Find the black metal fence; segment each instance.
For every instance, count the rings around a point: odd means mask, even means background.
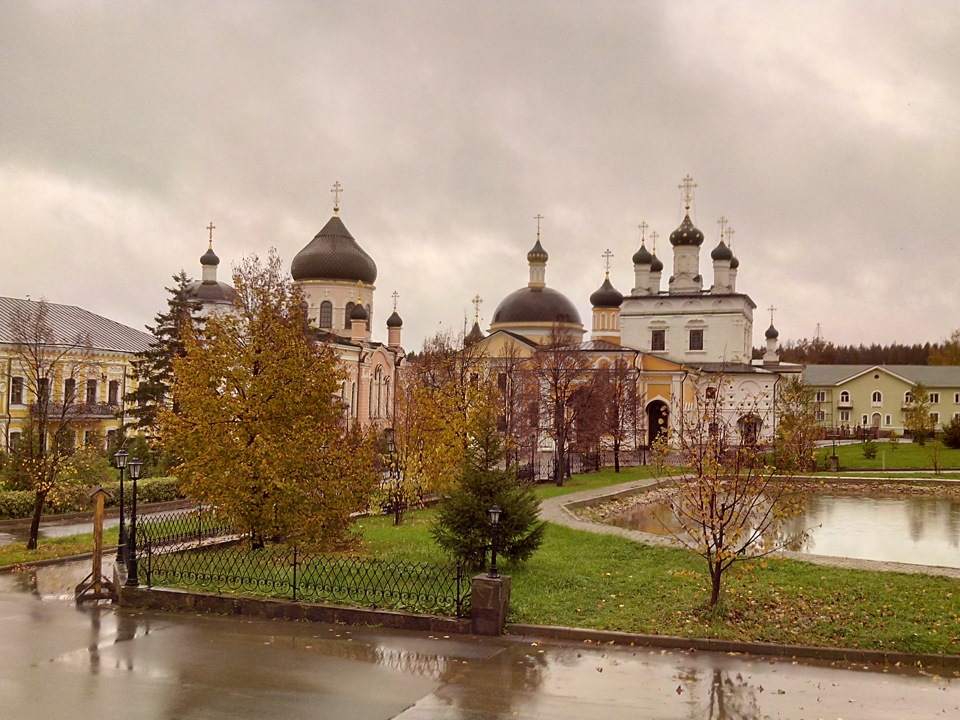
[[[470,581],[465,568],[459,564],[433,564],[341,556],[305,552],[295,547],[274,545],[252,550],[241,534],[210,512],[192,511],[174,516],[144,518],[142,534],[138,529],[138,552],[142,577],[148,586],[167,585],[220,593],[243,593],[301,601],[333,603],[463,617],[470,615]]]

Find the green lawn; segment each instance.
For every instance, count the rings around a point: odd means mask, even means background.
[[[919,470],[934,474],[933,453],[938,453],[938,463],[941,470],[960,471],[960,449],[951,449],[938,445],[938,450],[934,450],[934,445],[928,442],[925,446],[902,441],[894,445],[884,441],[876,441],[877,454],[875,458],[869,459],[864,456],[864,444],[837,445],[836,452],[840,460],[840,471],[862,470],[875,471],[894,470]],[[833,447],[818,449],[818,457],[822,459],[832,454]]]
[[[772,559],[748,562],[728,574],[721,608],[710,611],[704,607],[710,591],[704,560],[685,550],[648,546],[619,537],[599,535],[550,524],[543,547],[527,563],[517,566],[501,563],[501,571],[513,577],[510,621],[656,634],[910,652],[960,654],[960,584],[956,580],[918,575],[841,570],[794,561]],[[377,556],[424,561],[442,561],[444,557],[428,537],[432,511],[409,512],[402,527],[394,527],[389,518],[371,517],[358,522],[363,552]]]

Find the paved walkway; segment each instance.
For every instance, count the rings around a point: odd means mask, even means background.
[[[573,493],[544,500],[541,505],[541,517],[545,520],[576,529],[602,534],[619,535],[635,541],[664,546],[679,546],[678,542],[668,537],[623,528],[583,519],[575,513],[577,509],[632,495],[657,487],[660,483],[655,479],[644,479],[612,486]],[[960,579],[960,568],[944,567],[830,556],[784,551],[779,551],[774,556],[820,565],[851,569],[932,575]],[[853,483],[861,479],[851,479]]]

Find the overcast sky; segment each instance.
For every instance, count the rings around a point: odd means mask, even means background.
[[[571,297],[589,328],[589,294],[603,282],[605,248],[613,252],[611,280],[625,295],[633,285],[632,262],[642,220],[662,236],[656,248],[669,276],[673,256],[666,238],[684,215],[678,184],[689,173],[698,184],[692,219],[706,236],[700,263],[708,286],[713,280],[708,255],[718,238],[717,218],[728,217],[740,266],[738,288],[757,303],[753,344],[761,346],[772,303],[781,340],[812,337],[819,322],[825,339],[840,343],[936,342],[960,326],[960,2],[903,2],[624,2],[442,1],[366,2],[40,1],[4,0],[0,8],[0,294],[74,304],[140,329],[166,306],[165,286],[181,268],[197,278],[211,220],[222,281],[241,257],[275,248],[287,265],[331,217],[333,182],[342,183],[341,218],[378,266],[375,339],[385,340],[392,291],[398,292],[406,347],[414,349],[439,328],[461,329],[478,293],[484,330],[501,298],[528,281],[526,254],[536,239],[536,214],[542,214],[542,244],[550,255],[546,283]]]

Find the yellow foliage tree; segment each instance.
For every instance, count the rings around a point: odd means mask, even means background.
[[[764,415],[757,398],[747,399],[736,408],[724,407],[725,393],[719,390],[728,382],[722,377],[712,379],[709,385],[713,392],[697,392],[694,401],[679,414],[676,426],[659,438],[655,448],[656,466],[662,467],[666,456],[676,460],[683,472],[671,494],[671,509],[680,527],[674,538],[707,561],[711,583],[709,607],[720,601],[724,572],[737,562],[766,555],[784,547],[797,537],[783,537],[782,530],[785,520],[802,513],[811,484],[768,463],[766,451],[742,433],[744,418],[750,423]],[[801,426],[791,426],[782,430],[778,440],[779,451],[792,459],[806,454],[794,445],[808,442]]]
[[[175,471],[191,496],[231,516],[258,546],[270,538],[328,548],[349,538],[352,513],[366,508],[377,479],[372,442],[360,430],[344,430],[342,408],[335,399],[343,375],[338,359],[329,347],[317,341],[308,324],[302,296],[288,280],[275,253],[263,265],[255,256],[244,260],[233,276],[237,296],[232,311],[211,316],[203,330],[189,329],[183,338],[185,354],[173,361],[176,412],[167,406],[159,412],[160,439],[167,452],[180,460]]]

